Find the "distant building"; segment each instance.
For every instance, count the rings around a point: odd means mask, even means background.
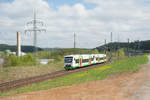
[[[27,54],[23,52],[22,53],[21,51],[21,56],[23,56]],[[10,54],[17,55],[17,53],[15,52],[13,52]]]
[[[11,50],[5,50],[4,53],[6,55],[10,55],[11,54]]]
[[[16,55],[18,53],[14,52],[11,52],[11,50],[6,50],[4,51],[5,55],[9,56],[10,55]],[[23,56],[27,54],[23,52],[22,53],[21,51],[21,56]]]

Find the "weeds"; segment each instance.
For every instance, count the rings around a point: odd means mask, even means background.
[[[35,59],[31,54],[30,54],[23,56],[19,57],[12,55],[11,56],[7,56],[4,58],[5,60],[4,66],[6,67],[13,66],[29,66],[36,65],[38,63]]]

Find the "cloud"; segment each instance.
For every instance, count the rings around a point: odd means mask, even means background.
[[[109,43],[110,37],[110,32],[113,32],[113,40],[116,41],[118,40],[118,36],[120,37],[120,41],[127,41],[127,38],[131,38],[133,40],[139,39],[146,40],[150,36],[148,33],[150,30],[149,28],[150,24],[149,25],[150,16],[149,11],[150,7],[143,2],[142,3],[138,0],[84,0],[85,3],[97,4],[93,9],[88,9],[81,3],[77,3],[73,5],[62,5],[57,7],[57,10],[53,9],[46,1],[42,0],[14,0],[13,2],[0,4],[0,28],[1,34],[0,40],[2,40],[9,44],[16,44],[16,31],[20,31],[24,33],[25,24],[33,18],[33,9],[36,9],[37,17],[44,21],[46,25],[47,33],[38,33],[38,46],[43,47],[66,47],[68,48],[73,47],[73,33],[76,32],[77,36],[77,47],[89,48],[93,48],[103,43],[105,38]],[[33,37],[32,33],[26,35],[22,34],[22,43],[25,45],[31,45],[33,41]]]

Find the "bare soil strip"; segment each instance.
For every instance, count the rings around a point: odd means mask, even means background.
[[[147,96],[145,99],[143,93],[145,92],[141,90],[146,87],[142,87],[146,84],[150,83],[149,78],[150,80],[150,65],[142,68],[139,72],[133,73],[124,73],[120,75],[115,75],[110,76],[110,78],[104,80],[96,81],[85,83],[80,84],[71,86],[63,87],[47,90],[45,90],[37,92],[32,92],[15,95],[12,96],[0,97],[0,100],[149,100],[148,98],[148,94],[150,94],[150,88],[147,88]],[[140,99],[137,98],[141,97],[140,98]]]

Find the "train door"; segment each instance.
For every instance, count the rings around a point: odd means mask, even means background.
[[[104,62],[104,55],[103,57],[103,64]]]
[[[82,67],[82,59],[80,57],[80,67]]]
[[[91,57],[89,57],[89,63],[91,66]]]
[[[93,56],[94,63],[96,63],[96,58],[97,57]]]

